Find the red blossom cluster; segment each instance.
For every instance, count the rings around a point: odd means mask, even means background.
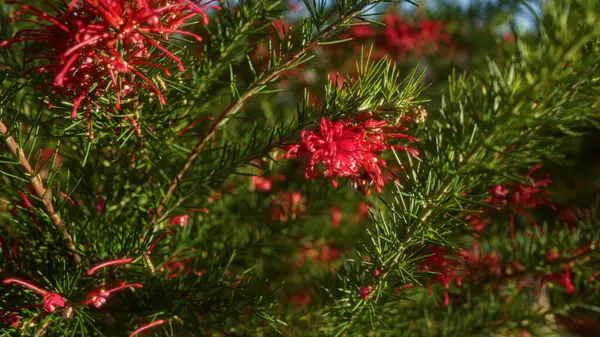
[[[124,282],[119,282],[112,284],[105,284],[87,293],[81,303],[83,305],[98,308],[104,305],[107,301],[108,296],[115,292],[131,288],[140,288],[144,287],[140,283],[127,284]],[[99,270],[107,267],[111,267],[119,265],[128,264],[134,260],[131,258],[125,258],[121,259],[111,260],[103,262],[92,267],[87,271],[87,275],[93,275]],[[112,288],[108,288],[112,286]]]
[[[184,249],[177,252],[166,260],[166,261],[159,269],[159,271],[166,271],[166,279],[171,279],[180,276],[188,275],[192,271],[190,266],[191,262],[191,258],[187,257],[179,257],[184,253],[190,251],[195,251],[195,248],[187,248],[189,249]],[[197,271],[195,275],[201,276],[202,272]]]
[[[191,248],[183,249],[178,251],[167,259],[158,269],[158,271],[166,273],[166,279],[172,279],[181,276],[186,276],[193,272],[197,276],[203,276],[203,269],[199,270],[193,271],[191,266],[192,262],[192,259],[188,257],[180,257],[187,252],[194,252],[195,248]],[[144,259],[150,266],[152,272],[154,273],[155,270],[150,259],[150,255],[159,242],[166,237],[174,235],[174,232],[163,232],[149,245],[144,255]],[[180,216],[172,218],[171,222],[176,224],[182,219],[187,220],[186,216]]]
[[[300,192],[295,191],[290,193],[285,191],[281,191],[276,198],[272,199],[270,205],[271,215],[271,219],[276,221],[285,222],[298,219],[303,219],[306,215],[306,203],[304,198]]]
[[[46,313],[52,313],[61,307],[64,317],[68,317],[70,311],[66,309],[72,308],[67,301],[62,295],[42,289],[29,282],[14,278],[8,278],[3,280],[3,284],[16,284],[31,290],[42,296],[42,304],[26,305],[1,311],[0,314],[8,313],[8,316],[3,316],[0,320],[10,323],[13,327],[17,328],[21,319],[15,314],[16,311],[27,308],[43,308]],[[105,285],[94,290],[86,294],[81,304],[86,305],[92,305],[97,308],[106,303],[106,299],[110,294],[123,289],[134,287],[141,288],[142,284],[127,284],[120,282],[110,289],[105,289],[110,285]],[[100,269],[113,266],[126,264],[133,261],[131,258],[125,258],[123,259],[111,260],[103,262],[90,268],[87,272],[87,275],[90,276]],[[41,312],[31,322],[39,320],[45,312]]]
[[[273,182],[278,181],[285,181],[285,175],[279,175],[271,177],[265,177],[258,175],[251,177],[250,185],[254,190],[262,192],[270,192],[273,187]]]
[[[445,47],[450,54],[453,50],[450,33],[446,29],[446,24],[441,21],[429,20],[425,19],[415,22],[411,22],[403,18],[397,13],[385,13],[383,20],[385,27],[380,31],[375,30],[372,26],[364,24],[354,25],[349,29],[348,36],[356,40],[376,39],[377,45],[381,48],[381,52],[384,52],[398,58],[403,59],[408,55],[412,54],[418,57],[427,54],[437,53]]]
[[[475,284],[479,283],[482,278],[489,280],[515,279],[515,274],[507,273],[507,266],[500,264],[498,256],[492,253],[483,255],[478,251],[468,251],[464,250],[454,251],[449,251],[442,247],[432,247],[428,250],[432,255],[426,257],[419,265],[419,270],[427,272],[436,273],[425,282],[430,296],[432,292],[431,284],[435,283],[440,283],[444,288],[444,305],[449,305],[449,297],[448,290],[452,281],[456,281],[457,286],[461,286],[465,279]],[[548,273],[544,274],[536,273],[536,287],[540,286],[545,287],[548,282],[554,283],[564,288],[567,294],[571,294],[575,292],[575,288],[571,281],[571,271],[569,266],[565,265],[563,271],[558,273]],[[517,273],[522,272],[525,268],[517,263],[513,263],[511,267],[515,269]],[[518,285],[528,278],[517,278]]]
[[[372,287],[370,286],[364,286],[359,289],[359,297],[363,300],[368,300],[371,292],[372,291]]]
[[[489,190],[491,197],[487,202],[498,207],[507,207],[512,208],[520,214],[526,209],[534,209],[542,205],[547,205],[553,207],[549,197],[549,193],[546,189],[549,185],[551,181],[548,174],[539,179],[532,178],[532,174],[543,166],[539,165],[533,167],[523,176],[531,182],[527,185],[519,183],[511,183],[493,186]]]
[[[444,248],[435,246],[429,249],[429,255],[420,263],[419,268],[421,271],[435,273],[426,284],[430,296],[432,293],[431,283],[441,283],[444,288],[444,305],[449,305],[449,297],[448,290],[453,279],[459,287],[462,283],[461,268],[461,262],[456,259]]]
[[[169,226],[180,226],[181,228],[185,227],[188,223],[190,218],[190,214],[183,214],[181,215],[175,216],[171,218],[169,222]],[[187,211],[188,213],[201,212],[205,214],[209,214],[209,210],[206,208],[202,207],[200,208],[188,209]]]
[[[424,53],[432,53],[437,52],[440,48],[440,46],[443,42],[446,46],[450,46],[450,34],[445,31],[445,24],[440,21],[423,20],[412,25],[395,13],[385,15],[384,22],[386,26],[381,34],[382,38],[381,43],[386,49],[402,58],[408,53],[411,52],[418,56]]]
[[[333,271],[333,267],[331,263],[339,259],[341,255],[338,249],[330,245],[325,243],[321,244],[312,243],[310,244],[305,244],[302,248],[298,250],[296,259],[295,264],[297,268],[303,265],[307,258],[311,260],[314,266],[322,264],[330,267],[330,270]]]
[[[25,305],[5,310],[0,310],[0,322],[4,322],[8,323],[15,328],[19,328],[20,318],[15,312],[23,309],[32,308],[43,308],[45,311],[37,315],[34,319],[30,321],[32,323],[38,320],[45,314],[54,312],[59,308],[63,309],[62,313],[63,317],[68,317],[72,311],[67,309],[72,309],[72,305],[60,294],[44,290],[36,286],[29,282],[14,278],[8,278],[3,280],[3,284],[16,284],[31,290],[42,296],[42,304]],[[112,294],[122,290],[134,288],[143,288],[142,284],[134,283],[117,282],[115,283],[108,283],[94,289],[85,294],[80,303],[85,306],[92,306],[96,308],[100,308],[107,303],[107,298]],[[91,267],[86,273],[89,276],[93,275],[99,270],[104,268],[127,264],[134,260],[130,258],[119,259],[106,261]],[[169,269],[168,278],[181,274],[181,270],[173,272],[172,270],[182,267],[176,264],[181,263],[186,258],[174,261],[183,251],[181,251],[168,259],[161,269]],[[130,336],[133,336],[146,329],[164,323],[164,321],[159,320],[134,331]],[[184,273],[187,269],[187,265],[184,265]],[[202,275],[201,270],[196,273]],[[156,240],[152,245],[156,245]],[[154,247],[149,247],[150,251]],[[162,239],[163,235],[158,240]]]
[[[1,317],[0,321],[8,322],[15,328],[17,328],[20,321],[20,319],[15,312],[22,309],[29,308],[43,308],[46,313],[52,313],[58,308],[65,308],[66,302],[64,298],[59,294],[44,290],[28,282],[13,278],[8,278],[3,280],[3,284],[17,284],[28,289],[32,290],[42,296],[42,304],[26,305],[1,311],[0,312],[1,314],[8,313],[8,315]],[[32,321],[37,321],[44,313],[42,312],[35,317]]]
[[[468,224],[476,236],[479,235],[476,233],[483,231],[486,227],[488,225],[491,223],[491,220],[487,214],[483,213],[473,213],[465,216],[464,220],[467,221]]]
[[[541,206],[548,206],[555,210],[555,208],[550,199],[547,188],[551,182],[549,175],[545,175],[538,179],[532,177],[533,173],[540,169],[542,165],[536,165],[529,170],[523,177],[530,182],[526,184],[516,183],[509,183],[492,186],[488,191],[490,196],[482,201],[494,207],[496,211],[509,210],[509,215],[510,237],[513,251],[516,251],[514,239],[515,232],[514,230],[515,214],[523,216],[528,219],[531,223],[535,224],[537,222],[528,214],[527,210],[535,209]],[[479,232],[485,229],[485,226],[491,222],[489,211],[481,213],[476,213],[468,215],[466,219],[474,232]]]
[[[329,209],[330,213],[331,226],[334,228],[340,227],[339,226],[342,221],[342,217],[343,217],[341,209],[339,206],[335,206]]]
[[[368,195],[370,191],[370,185],[374,184],[378,194],[384,185],[384,181],[382,177],[382,168],[386,168],[386,163],[377,153],[394,149],[408,152],[414,155],[420,154],[416,150],[405,146],[387,144],[386,140],[399,138],[414,142],[415,138],[395,131],[404,131],[408,129],[399,123],[391,126],[387,121],[375,119],[372,113],[360,114],[355,120],[344,120],[332,121],[322,118],[316,131],[301,131],[301,142],[288,147],[287,158],[294,154],[298,157],[308,159],[304,173],[306,179],[316,178],[320,173],[317,165],[322,164],[326,167],[322,176],[331,178],[333,188],[338,186],[335,177],[344,177],[349,178],[363,195]]]
[[[251,179],[251,184],[254,188],[255,190],[263,192],[268,192],[271,190],[272,186],[272,182],[270,179],[259,176],[253,176]]]
[[[176,225],[182,227],[182,228],[188,223],[189,219],[189,215],[185,214],[184,215],[176,216],[172,218],[171,219],[169,222],[169,226],[174,226]]]
[[[200,17],[204,23],[208,24],[207,9],[220,9],[215,0],[73,0],[42,1],[55,13],[48,12],[15,0],[6,0],[5,4],[18,4],[19,8],[10,20],[28,22],[38,25],[40,29],[24,29],[16,33],[13,38],[0,42],[0,47],[6,47],[19,42],[32,42],[43,44],[38,48],[26,50],[35,56],[26,61],[45,60],[44,64],[33,69],[34,71],[49,74],[52,78],[52,82],[44,83],[39,87],[50,87],[50,105],[56,96],[66,96],[71,98],[73,105],[71,117],[75,117],[79,106],[85,101],[89,115],[92,104],[97,96],[105,96],[104,90],[111,87],[116,97],[116,110],[120,108],[121,98],[132,93],[138,88],[150,91],[158,97],[161,104],[165,103],[164,98],[157,86],[145,75],[145,69],[154,68],[160,69],[169,77],[170,71],[155,61],[167,57],[177,64],[180,71],[184,70],[181,60],[166,48],[163,41],[167,41],[171,35],[185,35],[201,40],[198,35],[177,29],[192,18]]]
[[[473,253],[466,251],[459,251],[458,255],[464,259],[465,265],[464,275],[476,282],[475,276],[479,273],[496,277],[506,275],[506,271],[498,265],[498,257],[491,254],[480,257],[477,242],[479,235],[491,221],[491,213],[499,211],[508,211],[511,243],[513,251],[515,251],[514,235],[515,237],[514,225],[515,215],[521,215],[535,225],[535,220],[527,211],[543,206],[547,206],[555,210],[547,190],[550,183],[549,174],[534,179],[533,174],[540,169],[542,165],[535,165],[524,176],[528,183],[509,183],[492,186],[489,190],[489,197],[482,201],[495,207],[494,211],[486,210],[482,212],[469,214],[465,218],[474,234]],[[549,282],[562,286],[568,294],[575,293],[575,288],[571,281],[571,273],[570,266],[575,263],[572,261],[566,264],[562,264],[563,272],[556,272],[538,275],[542,288]],[[571,228],[575,225],[575,210],[569,207],[560,212],[559,216],[561,220]],[[556,250],[547,250],[545,259],[550,263],[557,263],[560,256]],[[562,252],[576,258],[587,252],[590,246],[588,245],[572,253]],[[515,260],[511,266],[518,272],[522,272],[524,268]]]
[[[65,306],[65,301],[63,297],[56,293],[46,291],[35,286],[27,282],[17,279],[8,278],[3,281],[4,284],[18,284],[22,286],[30,289],[36,292],[42,296],[42,306],[45,311],[49,313],[54,312],[57,308]]]
[[[11,311],[4,316],[0,318],[0,322],[5,322],[9,324],[14,328],[18,328],[20,322],[20,318],[17,316],[15,312]],[[3,312],[2,312],[3,314],[5,313]]]
[[[465,268],[464,273],[465,278],[469,279],[474,283],[478,283],[480,275],[493,276],[500,276],[504,274],[504,268],[499,263],[499,258],[496,254],[490,253],[480,256],[479,251],[472,252],[465,250],[459,250],[458,255],[463,258]]]

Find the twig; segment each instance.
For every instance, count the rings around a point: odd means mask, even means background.
[[[50,199],[50,195],[48,194],[39,175],[35,173],[25,156],[23,151],[16,142],[13,137],[8,134],[8,130],[5,124],[0,119],[0,132],[5,138],[5,142],[11,152],[18,160],[20,164],[28,175],[30,183],[36,196],[41,199],[45,211],[50,218],[53,224],[62,236],[68,250],[72,255],[75,262],[80,263],[82,258],[76,253],[76,249],[71,236],[68,232],[64,222],[56,212]]]
[[[188,157],[183,167],[171,181],[166,193],[160,202],[155,213],[147,224],[142,236],[141,237],[142,241],[146,236],[177,187],[179,183],[198,155],[216,133],[217,129],[233,114],[239,110],[252,95],[263,88],[281,75],[281,73],[287,70],[307,52],[317,44],[334,32],[336,29],[361,12],[363,6],[359,6],[351,11],[345,16],[339,18],[308,43],[297,51],[289,56],[279,69],[275,70],[255,83],[237,100],[231,103],[219,116],[209,130],[208,133],[199,140],[192,152]]]
[[[40,329],[38,329],[35,335],[35,337],[39,337],[44,336],[48,328],[53,321],[51,320],[47,320]]]
[[[294,131],[293,133],[283,136],[277,142],[269,144],[269,145],[246,156],[241,158],[230,165],[231,167],[216,171],[212,175],[212,177],[232,171],[241,164],[249,162],[264,155],[264,154],[273,149],[283,145],[290,139],[295,137],[300,132]],[[161,213],[160,217],[155,218],[151,225],[155,223],[160,223],[165,220],[168,216],[184,202],[195,194],[189,193],[171,204],[172,206],[162,212]],[[195,188],[208,185],[213,181],[209,179],[197,184]]]

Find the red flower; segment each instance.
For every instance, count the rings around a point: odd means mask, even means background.
[[[483,256],[480,256],[479,252],[472,253],[465,250],[461,250],[457,254],[464,258],[465,266],[465,276],[471,278],[474,282],[478,282],[477,277],[480,276],[499,276],[503,274],[503,270],[499,263],[499,259],[497,255],[493,254],[487,254]]]
[[[567,294],[571,294],[575,292],[575,289],[570,279],[570,268],[566,267],[565,266],[564,273],[555,273],[543,276],[542,279],[542,285],[545,285],[546,282],[549,281],[556,283],[564,288]]]
[[[553,250],[550,250],[546,252],[546,259],[551,262],[556,260],[560,257],[558,253],[557,252]]]
[[[330,211],[331,225],[333,228],[337,228],[340,224],[342,220],[342,216],[341,209],[337,206],[330,208]]]
[[[166,323],[166,321],[161,319],[145,325],[133,331],[129,336],[129,337],[133,337],[137,335],[141,332],[153,327]]]
[[[508,199],[508,204],[517,209],[534,209],[542,205],[547,205],[554,209],[554,208],[549,197],[549,192],[545,188],[549,186],[551,181],[547,176],[537,180],[531,179],[531,185],[515,184],[505,184],[506,187],[513,188]],[[541,168],[541,165],[536,165],[526,173],[525,177],[530,178],[532,173]]]
[[[549,185],[551,181],[547,174],[538,180],[531,177],[533,173],[542,167],[541,165],[535,165],[523,176],[531,182],[526,185],[518,183],[512,183],[493,186],[488,190],[492,197],[485,201],[499,208],[509,207],[510,210],[529,219],[532,224],[536,221],[524,210],[537,208],[545,204],[555,210],[555,208],[550,199],[549,193],[546,189]],[[514,215],[511,211],[509,220],[511,242],[513,251],[515,251],[514,236]]]
[[[381,34],[381,43],[385,49],[395,53],[402,58],[406,56],[409,52],[419,56],[424,53],[429,53],[436,52],[440,49],[441,41],[448,45],[450,44],[450,34],[445,31],[445,23],[437,21],[424,20],[416,24],[411,24],[402,21],[401,17],[395,14],[386,14],[384,18],[385,27]]]
[[[506,206],[507,202],[506,197],[508,193],[507,189],[502,185],[496,185],[494,186],[490,187],[489,192],[492,196],[491,200],[488,202],[498,207],[502,207]]]
[[[52,312],[58,307],[62,307],[61,308],[65,306],[65,301],[63,297],[58,294],[50,292],[48,292],[43,295],[43,306],[44,310],[51,313]]]
[[[273,199],[270,204],[271,212],[271,220],[277,220],[281,222],[286,222],[290,220],[294,220],[298,218],[303,218],[306,212],[306,208],[304,199],[299,192],[294,192],[290,193],[286,192],[280,192],[277,198]]]
[[[291,304],[298,306],[302,306],[310,304],[312,301],[311,295],[304,292],[300,292],[295,294],[288,297],[288,302]]]
[[[369,204],[361,201],[357,206],[357,208],[356,210],[361,220],[369,220]]]
[[[252,176],[251,180],[251,184],[255,189],[255,190],[263,192],[269,192],[272,188],[272,183],[271,179],[258,176]]]
[[[470,226],[473,231],[476,232],[480,232],[484,230],[486,226],[486,225],[490,224],[491,220],[486,214],[482,213],[471,213],[473,214],[468,214],[465,218],[465,219]]]
[[[359,297],[364,300],[368,300],[371,290],[372,290],[370,286],[364,286],[366,287],[362,287],[359,291]]]
[[[109,295],[115,292],[132,287],[140,288],[143,286],[140,284],[126,284],[123,282],[119,282],[115,288],[109,289],[105,289],[109,285],[104,285],[94,290],[87,294],[86,294],[85,298],[82,302],[83,305],[92,305],[97,308],[101,307],[108,300],[106,300]]]
[[[179,251],[167,259],[167,261],[158,269],[161,271],[166,271],[166,278],[171,279],[180,276],[185,276],[189,274],[191,270],[190,267],[192,260],[188,257],[179,258],[179,256],[186,252],[191,252],[195,251],[195,248],[188,248]],[[202,273],[199,273],[198,276],[202,276]]]
[[[334,272],[334,267],[332,263],[340,258],[340,253],[338,249],[325,243],[322,244],[313,243],[309,244],[305,244],[302,248],[298,249],[295,264],[296,267],[300,267],[303,265],[307,258],[309,258],[314,266],[317,266],[321,264],[325,265],[329,267],[330,271]]]
[[[108,267],[113,267],[111,266],[126,264],[131,262],[134,260],[131,258],[122,258],[124,259],[119,259],[109,260],[96,265],[86,271],[87,275],[93,275],[97,270]]]
[[[44,309],[46,311],[50,313],[54,311],[57,307],[64,307],[66,302],[62,296],[56,293],[46,291],[28,282],[13,278],[9,278],[2,281],[5,284],[17,284],[27,288],[34,291],[42,296],[43,305],[41,305]]]
[[[459,269],[460,263],[454,259],[448,258],[446,249],[442,247],[431,247],[430,250],[431,255],[425,258],[420,264],[419,270],[429,272],[436,273],[427,284],[428,291],[430,295],[432,294],[431,283],[440,283],[444,288],[444,305],[449,305],[449,295],[447,290],[449,287],[452,280],[454,280],[459,287],[462,283],[462,278],[459,274]]]
[[[10,324],[13,328],[17,329],[19,325],[20,319],[14,312],[9,312],[7,316],[3,317],[0,318],[0,321],[6,322]]]
[[[319,175],[317,165],[323,163],[327,169],[322,173],[326,177],[331,177],[333,187],[338,187],[334,177],[347,177],[357,184],[357,188],[365,195],[369,194],[369,184],[373,182],[378,193],[384,184],[381,167],[386,167],[386,162],[374,153],[395,149],[409,152],[417,156],[419,151],[403,146],[385,144],[389,138],[404,138],[412,142],[417,140],[409,135],[392,132],[396,130],[407,130],[400,125],[390,125],[385,121],[373,119],[371,113],[358,116],[357,121],[353,122],[349,120],[330,121],[322,117],[317,131],[302,131],[300,144],[293,145],[288,148],[288,157],[294,153],[299,157],[309,158],[304,172],[307,179],[315,178]]]
[[[180,59],[164,47],[159,40],[166,40],[174,34],[191,36],[200,41],[197,35],[176,29],[188,20],[199,16],[206,25],[207,21],[206,9],[218,9],[218,5],[210,5],[216,0],[170,0],[71,0],[68,6],[53,5],[45,1],[55,14],[49,13],[18,1],[6,0],[5,4],[20,4],[20,10],[16,11],[13,19],[37,24],[41,28],[20,30],[13,38],[0,42],[0,47],[5,47],[19,42],[28,41],[44,44],[39,48],[29,50],[38,54],[26,61],[45,60],[45,64],[33,69],[38,72],[46,73],[53,77],[53,81],[40,85],[51,87],[50,104],[56,95],[64,95],[70,97],[73,103],[72,117],[76,116],[77,109],[85,99],[89,115],[92,102],[96,96],[105,96],[102,91],[109,87],[114,90],[116,101],[115,108],[120,109],[121,97],[132,92],[134,87],[152,91],[164,105],[164,99],[157,86],[143,74],[143,69],[154,68],[162,69],[166,76],[170,75],[169,71],[161,65],[153,63],[152,59],[169,58],[177,64],[180,71],[184,70]],[[154,48],[157,52],[151,52]]]
[[[320,252],[320,260],[325,264],[329,264],[334,261],[338,260],[340,257],[340,253],[337,248],[331,246],[327,244],[323,244],[321,247]]]
[[[189,220],[189,215],[181,215],[172,218],[169,223],[170,226],[178,225],[183,228],[188,222]]]
[[[377,33],[372,27],[370,24],[366,24],[362,24],[354,25],[350,27],[349,32],[350,36],[355,39],[366,39],[376,37]]]

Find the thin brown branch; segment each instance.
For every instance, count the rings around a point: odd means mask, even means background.
[[[214,176],[225,174],[234,170],[241,165],[263,156],[271,150],[284,145],[285,143],[299,134],[298,130],[281,137],[277,142],[269,144],[269,145],[257,151],[239,159],[230,165],[230,167],[217,171],[212,174]],[[171,203],[170,207],[162,212],[160,216],[153,223],[160,223],[169,217],[170,214],[178,208],[181,204],[194,195],[194,193],[189,193],[184,196],[178,198],[175,202]],[[211,183],[213,181],[209,179],[202,182],[195,186],[205,186]]]
[[[38,329],[35,335],[35,337],[41,337],[45,335],[49,326],[51,325],[53,321],[49,319]]]
[[[51,221],[62,237],[69,252],[73,257],[74,261],[77,263],[81,263],[81,257],[75,252],[76,250],[71,236],[68,232],[64,222],[56,212],[50,199],[50,194],[46,192],[46,190],[40,177],[32,168],[25,156],[23,151],[16,142],[13,137],[8,134],[8,130],[5,124],[0,119],[0,133],[5,137],[4,141],[13,155],[17,158],[19,163],[28,175],[31,186],[36,196],[41,199],[46,214],[50,217]]]
[[[144,239],[173,194],[179,183],[192,164],[195,159],[216,133],[218,128],[232,115],[241,109],[245,102],[256,93],[275,80],[285,71],[289,70],[294,64],[312,48],[320,42],[329,37],[337,29],[351,19],[359,14],[364,6],[359,6],[344,16],[339,18],[308,43],[298,50],[287,57],[280,67],[262,78],[247,89],[245,93],[227,107],[219,116],[209,130],[207,134],[200,138],[192,152],[188,157],[183,167],[171,181],[166,193],[160,202],[156,211],[146,226],[141,239]]]

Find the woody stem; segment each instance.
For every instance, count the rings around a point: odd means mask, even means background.
[[[10,136],[6,126],[0,119],[0,134],[4,137],[4,141],[12,154],[17,158],[20,165],[28,175],[31,186],[34,193],[42,202],[44,210],[51,220],[52,223],[62,237],[67,249],[72,256],[74,261],[77,263],[81,263],[81,257],[76,253],[76,249],[73,240],[66,227],[64,222],[55,210],[50,199],[50,195],[47,192],[40,177],[32,168],[19,145],[16,142],[12,136]]]

